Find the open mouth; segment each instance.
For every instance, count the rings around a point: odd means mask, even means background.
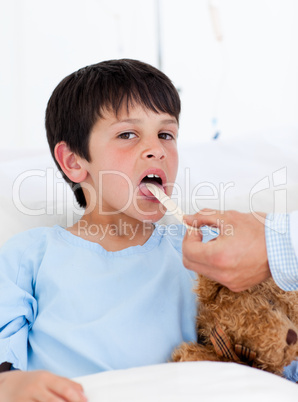
[[[153,174],[149,174],[142,179],[141,183],[151,183],[157,185],[162,186],[162,179],[157,175]]]
[[[141,193],[148,198],[156,200],[156,199],[152,193],[147,189],[146,184],[147,183],[151,183],[157,186],[163,190],[164,191],[165,191],[163,185],[163,180],[161,176],[157,174],[153,173],[150,173],[143,177],[143,178],[140,183],[139,188]]]

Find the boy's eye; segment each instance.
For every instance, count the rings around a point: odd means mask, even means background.
[[[118,138],[125,139],[131,139],[136,137],[136,134],[131,132],[124,132],[126,133],[121,133],[118,137]]]
[[[166,140],[170,140],[175,138],[174,137],[172,134],[166,133],[160,133],[159,136],[159,138]]]

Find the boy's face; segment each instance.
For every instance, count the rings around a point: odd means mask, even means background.
[[[113,113],[106,111],[103,118],[98,119],[91,132],[89,146],[91,162],[84,161],[88,174],[85,183],[82,183],[83,189],[85,184],[94,191],[85,191],[87,206],[93,213],[107,216],[121,214],[142,221],[148,220],[157,221],[163,216],[164,210],[161,204],[153,197],[144,184],[146,180],[158,183],[169,196],[172,192],[172,186],[176,177],[178,165],[177,140],[178,130],[178,123],[173,116],[163,113],[157,113],[139,106],[129,108],[123,107],[117,116]],[[144,178],[148,175],[156,175],[160,178]]]

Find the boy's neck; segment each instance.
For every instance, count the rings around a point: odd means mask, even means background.
[[[154,230],[154,225],[149,222],[143,222],[130,218],[125,215],[117,216],[100,216],[95,220],[88,215],[85,215],[74,225],[66,230],[70,231],[73,234],[86,240],[100,244],[105,249],[108,251],[118,251],[132,246],[143,245],[150,237]]]

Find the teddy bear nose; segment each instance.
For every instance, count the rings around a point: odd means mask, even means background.
[[[286,341],[288,345],[292,345],[296,344],[297,340],[297,334],[294,330],[290,329],[289,329],[287,334]]]

